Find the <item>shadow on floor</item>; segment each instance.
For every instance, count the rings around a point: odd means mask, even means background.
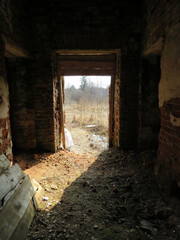
[[[68,187],[65,190],[60,202],[58,202],[50,211],[39,211],[35,217],[28,234],[27,239],[47,239],[94,240],[92,239],[115,240],[134,240],[139,239],[144,240],[148,239],[169,240],[177,240],[178,236],[175,229],[173,212],[163,201],[160,194],[153,176],[153,166],[154,152],[149,151],[139,155],[132,152],[126,152],[115,150],[109,150],[101,153],[93,164],[78,178]]]

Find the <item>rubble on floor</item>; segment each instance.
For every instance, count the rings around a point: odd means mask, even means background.
[[[174,215],[173,210],[163,201],[153,175],[153,161],[155,157],[155,153],[151,151],[139,154],[132,152],[126,152],[114,149],[102,152],[97,158],[90,157],[86,155],[78,155],[74,153],[66,151],[61,151],[55,154],[41,154],[37,155],[35,160],[32,160],[30,166],[25,172],[30,173],[42,186],[45,190],[41,206],[35,217],[27,236],[27,240],[34,239],[47,239],[96,240],[100,239],[107,240],[115,239],[130,240],[146,240],[150,239],[167,240],[178,240],[180,232],[180,223],[178,218]]]

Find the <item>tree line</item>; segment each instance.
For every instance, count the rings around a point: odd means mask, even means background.
[[[65,91],[65,103],[68,104],[72,102],[74,102],[78,103],[83,101],[84,102],[98,102],[96,103],[106,102],[108,103],[109,88],[103,88],[96,85],[91,81],[90,82],[87,78],[87,76],[82,76],[80,80],[80,87],[77,89],[76,89],[73,84],[70,88],[66,88]]]

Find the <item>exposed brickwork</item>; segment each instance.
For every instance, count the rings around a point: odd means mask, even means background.
[[[139,150],[142,151],[148,149],[153,149],[157,150],[158,146],[158,137],[160,125],[160,115],[159,106],[158,91],[158,87],[160,79],[160,58],[157,56],[151,56],[142,60],[142,72],[140,92],[140,99],[139,97],[140,102],[139,121],[140,121],[139,132]]]
[[[139,73],[140,69],[140,55],[138,51],[131,51],[133,50],[126,52],[122,51],[121,66],[121,79],[124,79],[121,81],[120,100],[121,98],[120,120],[120,147],[124,148],[125,149],[136,149],[137,147],[138,131],[138,103],[139,83],[140,77]]]
[[[121,57],[120,52],[116,54],[116,63],[115,78],[114,76],[115,82],[114,99],[114,112],[113,110],[114,118],[113,125],[114,129],[113,134],[113,142],[114,146],[120,146],[120,118],[121,100],[120,95],[121,77]]]
[[[179,22],[180,18],[180,1],[178,0],[161,0],[153,1],[145,0],[144,2],[144,6],[143,10],[144,14],[143,25],[144,23],[143,40],[144,50],[152,47],[153,43],[154,44],[160,39],[161,42],[157,49],[160,54],[166,37],[166,34],[170,27],[174,25]],[[154,52],[152,53],[156,53],[158,52]]]
[[[120,142],[120,79],[117,78],[115,81],[115,85],[114,100],[114,126],[113,139],[113,143],[115,146],[119,146]]]
[[[155,172],[157,176],[160,187],[165,190],[164,193],[170,193],[173,188],[177,190],[180,186],[179,179],[180,174],[179,161],[180,157],[179,152],[179,143],[180,139],[179,132],[179,128],[177,125],[180,108],[179,101],[179,91],[180,73],[179,71],[180,67],[178,59],[179,59],[179,46],[180,36],[179,32],[180,26],[180,1],[176,0],[165,1],[167,0],[150,1],[146,0],[144,3],[144,8],[143,22],[144,26],[143,31],[143,51],[145,55],[161,55],[161,77],[159,85],[159,105],[161,113],[161,120],[159,138],[158,160],[156,161]],[[172,123],[173,116],[177,117],[176,122]]]
[[[17,152],[21,150],[33,150],[36,148],[35,127],[35,115],[34,111],[33,90],[33,84],[31,74],[31,61],[27,59],[9,59],[6,64],[7,70],[7,76],[9,84],[10,94],[10,101],[11,107],[10,112],[12,124],[13,150]]]
[[[0,32],[9,42],[13,42],[18,45],[22,47],[29,45],[29,38],[27,36],[31,28],[29,28],[29,21],[28,14],[27,1],[21,0],[0,0]],[[11,133],[9,116],[9,107],[10,109],[9,100],[9,91],[8,82],[6,74],[6,68],[4,59],[5,51],[5,45],[0,39],[0,78],[2,75],[3,81],[1,78],[0,85],[0,89],[3,87],[4,96],[6,92],[7,97],[2,97],[3,102],[0,107],[4,105],[8,107],[8,111],[6,111],[5,118],[3,116],[2,109],[0,109],[0,121],[4,127],[0,129],[0,140],[1,144],[0,149],[0,154],[3,153],[10,159],[12,160],[12,148]],[[23,137],[24,131],[18,132],[19,136],[21,133],[21,140]],[[3,45],[3,50],[1,49]],[[21,113],[21,118],[23,117]],[[21,120],[24,121],[24,119]]]
[[[162,187],[170,191],[176,186],[179,186],[180,182],[180,124],[176,122],[180,117],[180,98],[176,98],[172,99],[166,103],[164,105],[160,110],[161,110],[161,127],[159,137],[159,143],[158,158],[156,172],[158,174],[158,178]]]
[[[32,66],[32,77],[34,84],[34,93],[33,98],[34,96],[35,118],[35,127],[36,143],[37,149],[49,151],[55,151],[55,146],[54,119],[53,96],[53,75],[50,55],[47,59],[44,55],[42,58],[37,59],[33,61]]]
[[[12,125],[14,145],[27,150],[37,149],[51,151],[56,151],[60,144],[60,133],[59,92],[56,67],[51,57],[53,52],[60,49],[121,49],[121,54],[119,64],[121,76],[115,77],[114,106],[113,126],[114,130],[113,141],[114,145],[127,149],[137,149],[139,135],[139,146],[141,150],[149,148],[157,149],[158,117],[158,97],[156,76],[158,75],[156,67],[150,62],[144,64],[141,70],[141,50],[144,55],[161,55],[161,80],[159,84],[159,105],[161,112],[161,126],[159,136],[158,160],[156,166],[156,171],[161,186],[165,186],[169,189],[173,186],[180,187],[180,160],[179,148],[180,144],[179,121],[179,69],[179,44],[180,40],[178,23],[180,19],[180,0],[134,1],[108,1],[101,0],[93,1],[89,0],[80,2],[63,0],[57,1],[41,0],[37,1],[17,0],[0,0],[0,31],[7,39],[28,50],[31,61],[15,60],[13,70],[8,71],[11,93]],[[4,43],[0,40],[0,152],[12,159],[12,148],[9,115],[9,93],[4,61]]]
[[[38,51],[43,51],[43,47],[47,51],[58,49],[97,49],[120,48],[124,44],[128,43],[124,41],[129,41],[129,35],[131,39],[132,37],[140,33],[141,0],[133,1],[109,1],[99,0],[93,1],[89,0],[80,2],[74,1],[67,1],[64,0],[60,1],[36,1],[36,4],[32,1],[32,15],[33,33],[36,37],[36,44],[32,46],[32,50],[38,48]],[[131,9],[129,6],[131,3]]]
[[[138,128],[138,93],[140,65],[139,56],[140,58],[140,37],[141,25],[140,21],[141,17],[141,10],[140,5],[141,1],[131,2],[131,8],[129,8],[129,1],[105,1],[99,0],[95,2],[89,1],[85,1],[81,3],[81,8],[78,2],[54,1],[36,2],[36,5],[33,4],[33,8],[32,12],[33,36],[36,40],[31,46],[33,52],[37,52],[38,54],[58,49],[122,49],[123,53],[122,60],[123,62],[120,73],[120,82],[116,83],[115,93],[115,109],[114,113],[115,127],[114,142],[116,146],[121,146],[122,148],[133,149],[137,148]],[[120,97],[119,99],[120,86],[124,86]]]
[[[54,128],[55,140],[55,148],[57,151],[60,147],[61,141],[61,135],[60,133],[61,131],[60,121],[61,122],[60,116],[61,118],[60,112],[60,108],[59,97],[60,99],[59,92],[59,82],[57,77],[55,78],[54,79],[54,85],[53,92],[54,112],[54,122],[55,130]]]
[[[10,126],[9,113],[9,92],[7,80],[6,75],[5,65],[4,56],[4,44],[0,37],[0,39],[0,84],[0,100],[1,98],[0,105],[0,154],[4,154],[9,158],[7,159],[12,160],[13,157],[12,152],[11,130]]]
[[[30,24],[29,12],[28,1],[24,0],[0,0],[0,24],[1,34],[5,35],[9,40],[14,42],[20,46],[25,47],[29,45],[30,39],[28,35],[31,31]]]

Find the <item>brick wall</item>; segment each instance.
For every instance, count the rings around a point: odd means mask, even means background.
[[[145,1],[144,10],[144,22],[143,45],[143,53],[147,55],[155,55],[159,54],[161,57],[161,62],[160,66],[161,70],[161,75],[159,85],[159,91],[158,98],[159,96],[160,120],[159,144],[157,160],[155,167],[155,171],[160,187],[164,189],[164,193],[168,193],[175,194],[173,188],[179,191],[180,185],[180,153],[179,145],[180,137],[180,126],[179,122],[180,116],[179,114],[180,110],[179,100],[180,96],[180,64],[179,60],[180,56],[180,49],[179,45],[180,39],[180,2],[177,0],[173,1],[173,0],[168,1],[162,0],[157,1]]]
[[[142,151],[148,149],[153,149],[157,150],[158,146],[158,137],[160,125],[160,113],[159,108],[158,87],[160,79],[160,57],[158,56],[149,56],[151,57],[144,58],[142,62],[142,72],[140,92],[139,101],[140,105],[139,118],[140,123],[139,130],[139,140],[138,138],[139,150]]]
[[[95,49],[120,48],[122,44],[126,44],[124,40],[140,33],[141,1],[139,0],[135,2],[130,0],[124,1],[114,1],[106,0],[108,1],[101,0],[93,1],[89,0],[80,2],[74,1],[40,1],[32,2],[32,16],[33,34],[36,38],[35,44],[32,46],[32,50],[38,48],[39,51],[43,51],[43,47],[47,51],[58,49]]]
[[[120,118],[120,146],[125,149],[136,149],[137,147],[138,131],[139,122],[138,117],[138,102],[139,86],[140,74],[139,76],[140,68],[140,53],[137,48],[137,51],[130,50],[126,51],[122,51],[121,66],[121,82],[120,97],[121,101]]]
[[[36,148],[35,127],[35,120],[33,90],[33,83],[31,73],[31,61],[28,59],[7,59],[6,64],[8,83],[9,81],[10,97],[10,106],[11,126],[13,142],[13,149],[15,153],[22,150],[33,150]]]
[[[179,122],[180,116],[180,98],[173,98],[165,103],[161,109],[161,127],[159,135],[159,146],[157,166],[157,171],[158,177],[161,187],[162,187],[169,192],[170,191],[174,195],[173,189],[178,189],[180,186],[180,120]]]
[[[59,82],[57,77],[54,78],[53,96],[53,101],[54,107],[53,105],[54,111],[54,122],[55,130],[54,128],[55,140],[55,148],[57,151],[60,147],[61,141],[61,135],[60,133],[61,131],[60,121],[61,122],[60,116],[61,118],[60,111],[60,104],[59,87]]]
[[[138,115],[137,111],[138,107],[138,93],[140,65],[139,59],[140,55],[141,7],[141,1],[136,2],[130,1],[105,1],[99,0],[95,2],[89,1],[81,2],[81,8],[79,2],[55,1],[37,1],[36,4],[32,6],[32,15],[33,35],[35,41],[31,47],[33,52],[41,53],[59,49],[122,49],[123,51],[120,81],[116,83],[115,92],[115,109],[114,113],[115,127],[114,142],[117,146],[121,145],[122,148],[133,149],[137,148],[138,126]],[[118,89],[123,85],[123,90]],[[131,8],[128,7],[131,3]]]
[[[28,12],[27,1],[21,0],[0,0],[0,34],[9,42],[13,42],[13,44],[19,46],[23,48],[29,45],[29,40],[32,39],[28,37],[31,28],[29,27],[30,21],[29,22]],[[10,121],[9,110],[11,110],[11,106],[9,102],[9,93],[8,78],[6,74],[6,68],[4,56],[7,54],[4,48],[0,55],[1,67],[0,72],[1,80],[0,84],[0,88],[3,93],[1,94],[2,100],[0,112],[0,123],[1,127],[0,134],[1,147],[0,154],[3,153],[11,159],[12,159],[12,144],[11,137]],[[30,142],[33,132],[33,127],[27,124],[27,128],[25,131],[26,120],[32,117],[33,113],[29,112],[21,112],[20,114],[20,109],[18,109],[16,114],[16,118],[21,119],[21,123],[22,127],[17,126],[21,128],[14,128],[17,138],[22,140],[18,143],[23,142],[23,146],[32,144],[26,139],[29,134]],[[21,78],[17,80],[19,80],[19,87],[18,92],[23,96],[21,101],[26,94],[21,94],[23,90],[21,88],[22,80],[22,76],[20,72]],[[0,41],[0,45],[1,50],[5,44]],[[16,105],[17,109],[18,101],[14,101],[14,106]],[[20,100],[20,96],[17,98],[13,100]],[[15,89],[13,89],[13,93],[15,93]],[[12,122],[12,123],[16,123],[16,120]],[[28,92],[25,93],[28,95]],[[14,81],[16,82],[14,77]]]
[[[119,78],[115,78],[115,84],[114,101],[114,120],[113,124],[114,122],[113,135],[113,143],[115,146],[119,146],[120,142],[120,80]]]
[[[36,145],[37,149],[47,151],[55,151],[55,136],[54,119],[53,96],[53,75],[51,63],[52,61],[50,56],[42,56],[41,58],[39,57],[38,59],[34,59],[32,63],[32,77],[34,85],[34,90],[33,94],[35,111],[35,125]]]
[[[137,112],[138,104],[138,97],[137,97],[140,66],[139,59],[140,50],[139,46],[141,26],[140,22],[141,18],[141,1],[136,2],[130,1],[105,1],[99,0],[95,2],[89,1],[81,2],[81,9],[78,2],[56,1],[28,1],[28,6],[25,0],[17,1],[3,0],[2,28],[2,32],[23,46],[27,46],[32,58],[32,80],[34,84],[33,96],[35,111],[35,131],[37,148],[47,150],[55,150],[58,140],[56,134],[58,126],[54,128],[58,120],[57,112],[54,107],[56,103],[53,102],[56,86],[53,85],[53,78],[52,74],[50,53],[54,50],[61,49],[114,49],[118,48],[123,50],[120,82],[116,82],[115,95],[115,114],[114,118],[115,122],[115,144],[124,148],[136,148],[137,144],[138,128],[138,116]],[[121,85],[123,90],[118,89]],[[131,3],[131,8],[128,7]]]
[[[54,127],[55,145],[55,150],[58,150],[61,146],[61,123],[60,106],[60,93],[59,78],[57,72],[58,74],[57,66],[57,62],[56,55],[53,55],[52,58],[52,63],[53,81],[53,102],[54,120]]]
[[[165,41],[166,35],[170,28],[178,23],[180,19],[180,1],[178,0],[161,0],[153,1],[145,0],[144,3],[143,14],[144,12],[143,26],[144,24],[143,35],[143,48],[145,52],[149,52],[149,54],[161,54],[162,49]],[[151,49],[151,52],[148,50]]]
[[[7,159],[12,160],[13,157],[12,152],[11,130],[10,128],[9,109],[10,108],[9,101],[9,91],[8,84],[6,76],[5,64],[4,53],[4,44],[0,37],[0,154],[4,154],[9,158]]]
[[[179,145],[180,141],[180,80],[180,61],[178,60],[180,57],[180,48],[179,44],[180,40],[180,24],[179,24],[172,27],[170,31],[167,33],[166,40],[162,53],[161,62],[161,79],[159,85],[159,105],[161,113],[161,125],[159,137],[159,142],[158,159],[156,163],[156,173],[161,187],[170,192],[172,192],[172,189],[180,189],[180,149]]]
[[[28,5],[28,1],[24,0],[1,0],[0,3],[0,26],[1,32],[5,37],[11,41],[15,42],[18,45],[24,48],[26,48],[31,40],[31,38],[29,38],[29,34],[31,30],[30,23],[29,9]]]

